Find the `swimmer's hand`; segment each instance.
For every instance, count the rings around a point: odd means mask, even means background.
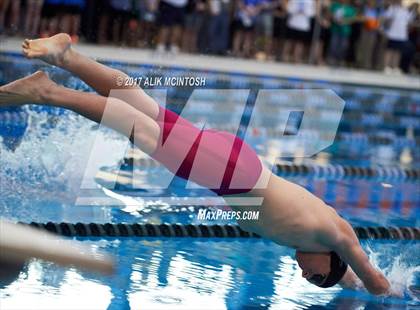
[[[370,284],[366,283],[364,284],[357,276],[353,271],[349,265],[347,272],[341,280],[340,280],[339,284],[344,288],[358,290],[366,289],[371,293],[375,295],[395,297],[401,298],[404,295],[400,292],[399,292],[391,287],[388,281],[382,273],[378,271],[378,273],[374,280],[370,281],[369,280]]]
[[[375,295],[384,296],[395,296],[391,289],[390,283],[389,282],[386,278],[380,271],[376,270],[374,277],[370,277],[363,282],[363,284],[368,291],[370,293]]]
[[[393,297],[402,298],[404,297],[404,293],[401,291],[399,292],[391,287],[390,288],[386,294],[384,294],[384,296]]]
[[[361,280],[357,278],[357,280],[353,282],[343,282],[345,283],[340,282],[340,284],[343,288],[357,290],[366,290],[370,293],[378,296],[389,297],[403,298],[404,294],[391,287],[386,288],[386,285],[380,284],[375,285],[375,287],[371,286],[368,288],[364,286]]]

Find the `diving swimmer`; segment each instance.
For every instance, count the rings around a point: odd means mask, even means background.
[[[354,288],[364,286],[371,294],[381,295],[392,294],[389,283],[383,274],[371,264],[350,224],[338,215],[334,209],[302,187],[275,175],[263,164],[252,148],[239,138],[229,133],[215,130],[201,130],[185,119],[162,107],[136,85],[118,86],[115,81],[128,78],[124,72],[108,67],[80,54],[72,47],[70,37],[66,34],[59,34],[49,38],[23,41],[23,55],[31,59],[39,59],[68,71],[90,85],[98,94],[77,91],[57,85],[43,72],[39,71],[29,76],[0,87],[0,106],[25,104],[50,105],[69,109],[91,120],[105,125],[125,135],[141,150],[160,162],[176,175],[209,188],[229,202],[228,198],[239,194],[249,197],[263,197],[263,202],[259,208],[260,216],[257,221],[239,221],[239,225],[245,230],[256,233],[279,244],[296,249],[296,259],[302,271],[302,276],[311,283],[321,287],[331,287],[338,283],[345,287]],[[115,89],[132,90],[116,98],[110,95],[110,91]],[[116,112],[104,115],[104,111],[109,108]],[[243,210],[244,206],[230,206],[235,210]],[[266,186],[256,186],[266,179]],[[223,179],[220,186],[213,180]]]

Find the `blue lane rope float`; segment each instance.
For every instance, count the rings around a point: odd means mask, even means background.
[[[372,145],[390,145],[401,148],[404,147],[409,147],[414,148],[420,145],[420,138],[416,137],[411,138],[402,136],[398,136],[394,134],[386,134],[388,135],[381,134],[381,135],[373,133],[355,133],[342,132],[338,133],[335,141],[339,143],[348,143],[353,145],[355,144],[359,146]]]
[[[346,166],[338,164],[330,164],[323,166],[304,164],[298,165],[286,163],[287,164],[277,164],[274,172],[278,175],[284,177],[303,176],[316,179],[338,180],[349,179],[366,179],[381,182],[414,182],[420,180],[420,169],[404,169],[396,167],[368,167]]]
[[[380,182],[415,182],[420,180],[420,169],[407,169],[396,167],[363,167],[335,164],[328,164],[323,166],[314,164],[301,164],[297,165],[292,163],[282,163],[276,165],[273,170],[274,173],[282,177],[296,177],[300,176],[312,179],[341,180],[346,180],[361,179]],[[121,169],[131,170],[135,164],[135,168],[155,168],[161,165],[157,162],[148,158],[135,159],[131,157],[127,157],[122,160],[121,165]]]
[[[33,222],[29,224],[20,223],[24,225],[29,225],[36,228],[45,230],[60,235],[70,237],[109,237],[113,238],[126,237],[162,237],[169,238],[173,237],[208,238],[261,238],[259,235],[242,230],[238,225],[206,225],[202,224],[198,225],[188,224],[145,224],[107,223],[103,224],[97,223],[56,223],[52,222],[44,223],[39,223]],[[353,227],[356,234],[359,239],[381,239],[404,240],[420,240],[420,228],[414,227],[359,227]]]
[[[358,129],[356,132],[348,131],[338,131],[335,142],[347,142],[351,143],[364,144],[368,143],[373,144],[387,144],[385,145],[393,144],[405,146],[415,146],[420,144],[420,138],[413,133],[413,138],[406,137],[407,132],[407,128],[411,127],[413,130],[420,126],[416,125],[417,126],[405,126],[403,133],[391,131],[384,131],[383,128],[375,130],[370,130],[369,133],[361,132]],[[280,138],[284,136],[284,130],[276,128],[263,126],[261,127],[249,128],[252,130],[256,129],[261,137]],[[231,132],[235,132],[235,127],[229,124],[213,123],[209,123],[208,126]],[[314,139],[319,139],[321,133],[313,132],[302,132],[300,138],[309,140]],[[360,121],[356,124],[360,127]]]

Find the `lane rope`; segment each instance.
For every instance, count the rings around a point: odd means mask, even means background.
[[[275,170],[274,170],[277,175],[286,177],[295,176],[303,176],[318,179],[336,180],[351,179],[366,179],[381,182],[414,182],[420,180],[420,169],[404,169],[396,167],[366,167],[348,166],[337,164],[330,164],[323,166],[304,164],[298,165],[286,163],[287,164],[277,164]]]
[[[301,164],[297,165],[292,163],[282,163],[277,165],[273,168],[273,172],[279,176],[284,177],[288,177],[301,176],[312,179],[340,180],[357,179],[361,179],[382,182],[415,182],[420,180],[420,169],[407,169],[396,167],[364,167],[336,164],[319,165],[315,164]],[[156,168],[160,166],[159,163],[149,158],[134,158],[137,156],[134,153],[134,157],[126,157],[121,162],[121,168],[130,170],[132,168]]]
[[[30,223],[19,223],[51,232],[60,235],[70,237],[111,237],[115,238],[126,237],[160,237],[169,238],[173,237],[188,238],[261,238],[259,235],[242,230],[238,225],[232,225],[228,224],[224,225],[207,225],[201,224],[197,225],[189,224],[148,224],[107,223],[68,223],[64,222],[58,223],[53,222],[41,223],[32,222]],[[381,239],[404,240],[420,240],[420,228],[416,227],[367,227],[357,226],[353,228],[356,234],[359,239]]]

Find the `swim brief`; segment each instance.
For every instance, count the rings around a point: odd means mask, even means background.
[[[190,122],[172,111],[160,107],[157,122],[161,130],[158,146],[150,156],[163,164],[169,170],[177,176],[194,182],[210,189],[218,195],[228,195],[239,194],[248,192],[254,188],[262,172],[262,163],[253,149],[240,138],[228,132],[209,129],[199,129]]]

